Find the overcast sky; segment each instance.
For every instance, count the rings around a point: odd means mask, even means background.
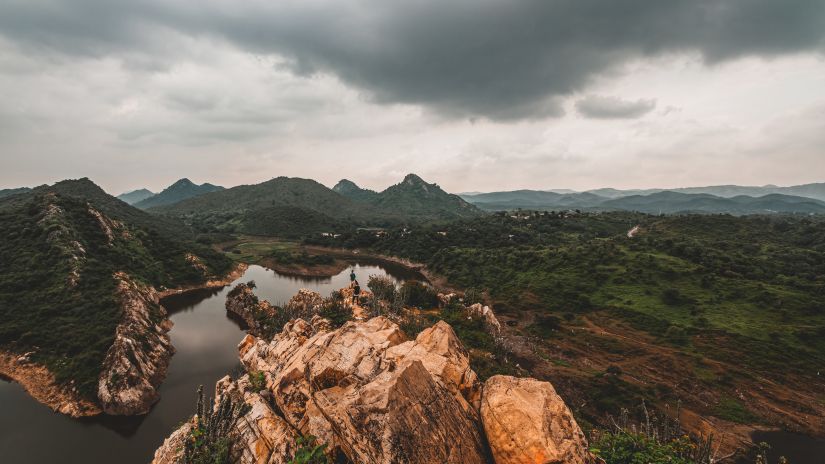
[[[156,191],[181,177],[228,186],[261,182],[280,175],[313,178],[330,186],[344,176],[367,188],[383,189],[411,171],[454,192],[525,188],[670,187],[732,183],[785,185],[825,181],[825,0],[532,0],[385,0],[363,1],[335,0],[0,0],[0,188],[37,185],[86,175],[113,194],[145,186]]]

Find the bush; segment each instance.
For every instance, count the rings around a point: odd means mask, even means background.
[[[230,464],[231,441],[229,437],[229,432],[236,421],[249,411],[249,404],[233,402],[228,396],[221,397],[217,410],[213,410],[211,402],[204,403],[203,388],[202,384],[198,389],[198,397],[196,414],[197,419],[184,446],[184,462],[188,464]]]
[[[313,435],[299,437],[296,443],[297,448],[293,456],[288,462],[288,464],[328,464],[329,461],[324,453],[327,446],[326,444],[316,444],[316,439]]]
[[[395,283],[391,278],[384,276],[370,275],[367,286],[378,299],[390,302],[394,300],[396,292],[396,287]]]
[[[430,286],[424,283],[414,280],[410,280],[403,283],[400,290],[401,294],[406,305],[422,308],[429,308],[438,306],[439,303],[436,291]]]

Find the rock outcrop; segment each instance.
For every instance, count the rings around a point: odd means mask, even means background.
[[[167,333],[171,327],[171,322],[167,319],[165,310],[159,305],[157,292],[152,288],[133,281],[124,273],[119,272],[114,276],[118,283],[117,295],[122,311],[121,320],[117,328],[114,342],[107,352],[98,382],[98,398],[104,412],[114,415],[130,415],[146,413],[159,398],[158,388],[165,377],[170,358],[174,351]]]
[[[484,384],[480,409],[483,426],[496,464],[564,463],[569,464],[585,464],[591,459],[587,451],[587,441],[568,408],[549,383],[529,378],[519,378],[498,375],[490,378]]]
[[[492,463],[529,462],[513,460],[506,450],[508,444],[525,444],[534,456],[547,456],[546,462],[555,462],[556,456],[582,458],[568,462],[587,462],[586,442],[570,413],[549,384],[530,379],[494,378],[488,381],[490,392],[485,391],[470,365],[469,356],[451,327],[443,321],[421,332],[414,340],[409,340],[396,324],[381,316],[364,321],[350,322],[332,331],[329,321],[315,315],[310,322],[298,318],[286,324],[281,332],[268,341],[248,334],[239,345],[240,360],[249,374],[232,381],[228,376],[218,382],[215,395],[246,403],[249,410],[234,423],[231,434],[233,462],[248,463],[284,463],[290,459],[300,436],[315,436],[335,462],[370,463]],[[177,462],[166,443],[156,454],[154,463]],[[503,402],[500,395],[507,384],[514,393],[514,403]],[[504,423],[491,422],[489,428],[484,419],[485,411],[490,418],[505,418]],[[528,411],[518,417],[510,407],[525,407]],[[530,436],[520,436],[519,428]]]
[[[254,286],[250,283],[238,283],[229,293],[225,305],[226,310],[243,320],[247,327],[249,333],[260,335],[261,327],[261,320],[268,317],[274,316],[278,309],[265,300],[261,300],[254,294],[253,290]]]

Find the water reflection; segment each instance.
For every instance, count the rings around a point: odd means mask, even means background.
[[[167,377],[160,389],[161,399],[146,416],[134,417],[103,417],[77,420],[55,413],[35,401],[16,383],[0,380],[0,462],[19,463],[44,463],[67,462],[109,463],[115,460],[121,464],[149,462],[154,451],[168,434],[190,415],[194,409],[197,385],[205,385],[208,392],[218,379],[229,373],[237,374],[240,369],[237,354],[237,344],[243,336],[242,326],[227,315],[224,307],[225,297],[230,287],[220,289],[201,290],[166,298],[163,302],[174,325],[170,334],[176,353],[172,359]],[[326,296],[334,290],[349,284],[349,268],[335,276],[324,278],[305,278],[281,275],[259,266],[251,266],[238,281],[256,280],[256,295],[277,304],[285,302],[301,288],[310,288]],[[365,286],[369,275],[387,275],[397,280],[422,279],[419,275],[394,266],[358,261],[353,265],[358,279]]]

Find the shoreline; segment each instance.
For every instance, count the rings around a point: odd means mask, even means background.
[[[0,350],[0,375],[20,385],[26,392],[30,396],[40,403],[50,408],[55,412],[64,414],[76,418],[96,416],[102,414],[102,410],[99,405],[81,397],[67,386],[57,384],[53,374],[43,365],[31,362],[25,356]]]
[[[158,297],[162,305],[162,300],[168,297],[184,294],[190,292],[211,288],[224,287],[230,285],[235,280],[244,274],[249,265],[246,263],[241,262],[236,264],[233,270],[220,279],[209,280],[202,284],[191,285],[158,291]]]

